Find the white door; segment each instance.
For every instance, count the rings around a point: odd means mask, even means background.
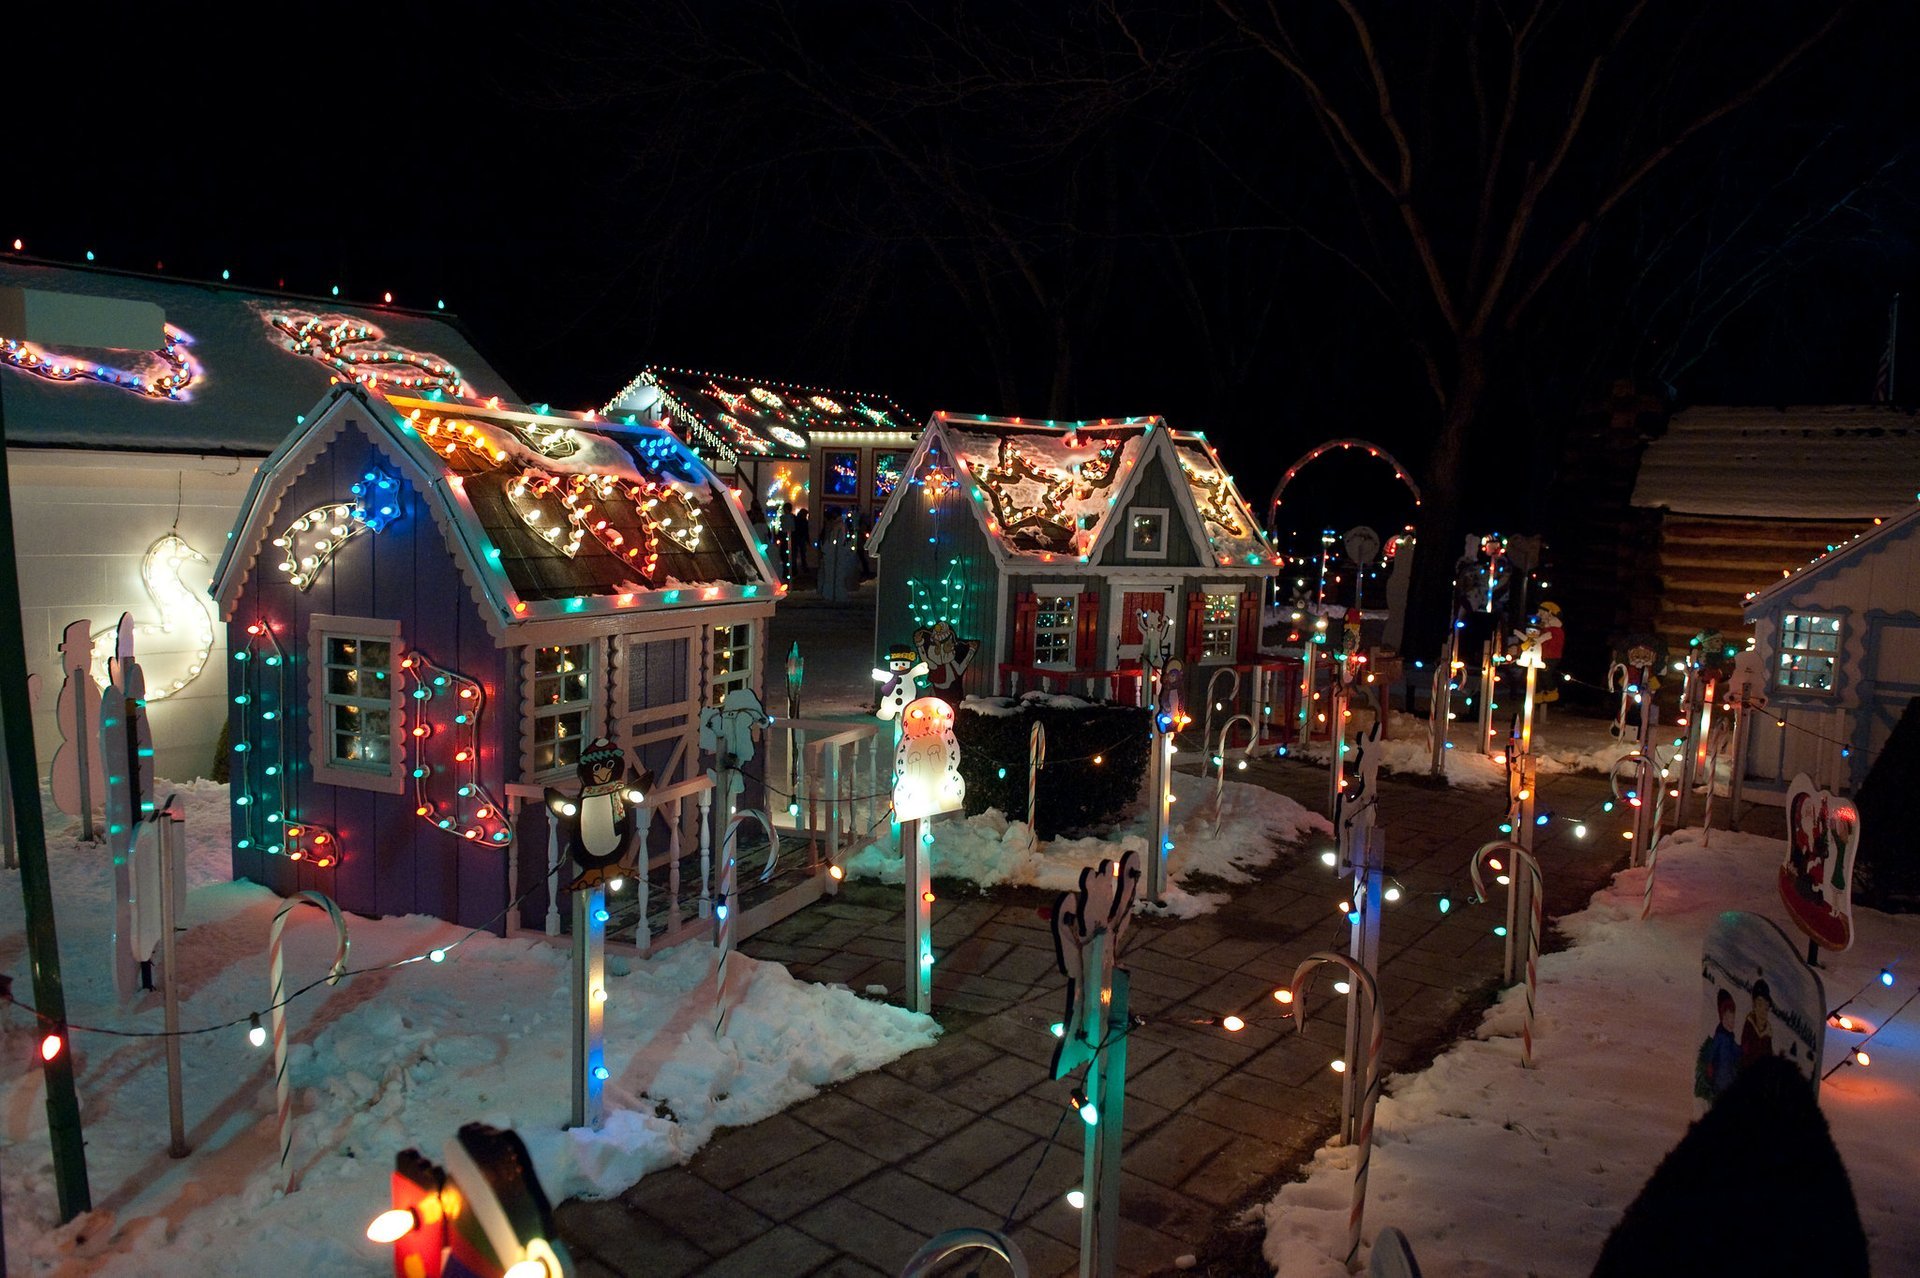
[[[1180,618],[1176,615],[1177,587],[1172,583],[1115,583],[1112,588],[1108,630],[1109,668],[1119,668],[1125,665],[1137,665],[1141,659],[1143,640],[1139,619],[1142,612],[1155,611],[1174,620],[1176,643],[1179,638]]]

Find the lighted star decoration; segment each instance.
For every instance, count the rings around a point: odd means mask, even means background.
[[[855,406],[855,411],[866,417],[876,429],[891,429],[893,424],[887,411],[862,404]]]
[[[317,360],[351,381],[385,389],[436,390],[455,396],[465,393],[462,375],[456,366],[432,353],[416,351],[388,342],[380,328],[351,316],[295,311],[274,311],[265,317],[290,352]]]
[[[1202,496],[1201,507],[1204,518],[1217,525],[1231,537],[1245,536],[1245,529],[1234,508],[1230,485],[1225,474],[1200,471],[1183,460],[1180,465],[1189,482],[1198,489]]]
[[[149,398],[182,401],[192,398],[187,390],[204,372],[189,350],[194,339],[172,325],[163,325],[164,347],[142,356],[142,368],[120,368],[86,359],[48,352],[28,342],[0,338],[0,366],[13,368],[38,379],[58,383],[93,383],[117,387]]]
[[[1064,473],[1042,466],[1017,447],[1009,437],[999,439],[997,462],[979,472],[980,487],[993,507],[994,515],[1008,541],[1045,552],[1078,552],[1083,529],[1063,512],[1067,500],[1085,500],[1112,484],[1120,451],[1119,441],[1103,438],[1095,446],[1095,455]],[[1082,446],[1079,436],[1068,436],[1069,447]]]
[[[958,486],[952,472],[944,468],[936,467],[927,470],[921,481],[921,485],[930,505],[938,503]]]

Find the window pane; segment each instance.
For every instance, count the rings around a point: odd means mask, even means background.
[[[390,647],[389,643],[370,640],[359,641],[359,664],[364,667],[375,667],[383,669],[390,663]]]
[[[356,664],[357,641],[346,638],[329,638],[327,642],[327,660],[329,664],[342,664],[350,666]]]
[[[327,690],[330,694],[349,696],[357,695],[359,691],[358,671],[350,668],[346,669],[330,665],[327,669]]]

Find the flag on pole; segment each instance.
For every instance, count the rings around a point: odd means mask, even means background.
[[[1892,403],[1895,383],[1897,331],[1899,296],[1896,292],[1890,305],[1888,337],[1878,362],[1874,399],[1876,403]]]

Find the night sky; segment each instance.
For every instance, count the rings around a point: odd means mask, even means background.
[[[40,256],[204,279],[230,269],[236,282],[428,306],[441,297],[523,396],[567,408],[597,406],[649,361],[886,392],[922,414],[936,407],[1039,416],[1156,413],[1215,438],[1257,506],[1288,459],[1330,435],[1374,437],[1420,469],[1439,411],[1408,337],[1432,321],[1408,258],[1387,246],[1368,285],[1349,267],[1385,235],[1356,216],[1351,186],[1298,90],[1231,20],[1231,6],[791,4],[718,4],[360,13],[351,10],[197,30],[198,15],[149,15],[123,30],[15,27],[13,59],[62,68],[56,93],[12,75],[1,89],[10,135],[0,234]],[[1701,133],[1598,227],[1501,347],[1469,506],[1520,525],[1537,516],[1566,419],[1622,375],[1683,402],[1862,401],[1870,397],[1891,294],[1914,276],[1914,111],[1895,5],[1861,5],[1750,105]],[[1539,205],[1539,218],[1566,226],[1633,154],[1812,29],[1799,5],[1653,4],[1600,79],[1591,123]],[[1463,255],[1477,181],[1464,34],[1474,8],[1463,2],[1372,13],[1442,252]],[[1514,145],[1539,147],[1622,5],[1554,9],[1532,53]],[[1335,6],[1302,6],[1292,34],[1370,146],[1390,152],[1350,30]],[[1522,248],[1536,265],[1552,240]]]

